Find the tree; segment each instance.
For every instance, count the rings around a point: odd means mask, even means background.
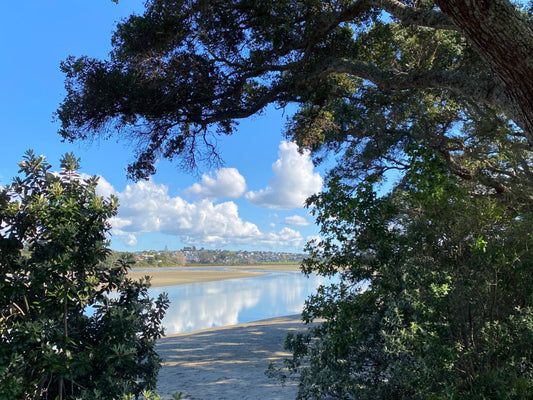
[[[61,162],[62,172],[54,174],[43,156],[37,157],[29,150],[20,164],[20,176],[0,191],[0,266],[2,279],[0,285],[0,399],[117,399],[126,394],[137,396],[144,390],[154,387],[160,362],[155,350],[155,340],[162,335],[161,323],[168,301],[164,295],[153,301],[148,295],[148,281],[134,282],[126,276],[127,264],[119,259],[111,265],[107,260],[111,252],[107,245],[107,237],[110,227],[108,219],[116,214],[118,205],[117,198],[104,199],[96,194],[97,178],[84,179],[76,172],[80,162],[71,154],[65,155]]]
[[[238,120],[259,112],[269,104],[297,103],[301,107],[288,134],[303,146],[316,148],[331,140],[337,141],[353,134],[371,136],[372,132],[356,124],[357,114],[341,124],[337,117],[340,107],[353,109],[370,92],[411,106],[411,100],[424,96],[430,107],[441,107],[453,102],[448,114],[455,112],[458,120],[483,120],[487,112],[511,120],[530,147],[533,142],[533,69],[532,65],[533,33],[530,11],[518,8],[508,0],[416,0],[259,1],[251,0],[219,1],[173,1],[149,0],[144,15],[134,15],[119,24],[113,38],[114,49],[109,61],[71,57],[61,65],[66,77],[67,95],[56,114],[63,125],[60,132],[65,140],[85,139],[117,129],[138,140],[141,149],[127,171],[133,178],[144,178],[155,172],[154,164],[159,157],[173,158],[180,156],[185,166],[194,165],[197,160],[211,160],[219,157],[210,136],[231,134]],[[421,110],[411,110],[410,120],[419,119]],[[437,132],[426,131],[424,137],[433,137]]]
[[[444,159],[425,149],[411,147],[410,154],[412,167],[398,187],[389,194],[379,197],[372,182],[367,180],[355,186],[339,176],[332,177],[325,192],[312,198],[321,228],[322,241],[309,246],[310,256],[305,263],[305,271],[326,275],[341,274],[340,283],[322,288],[307,301],[304,316],[306,321],[324,317],[325,322],[304,335],[290,336],[287,343],[295,356],[285,364],[291,372],[300,372],[300,399],[527,399],[533,396],[533,354],[530,344],[533,337],[533,298],[530,288],[533,282],[531,246],[533,214],[530,207],[515,207],[483,194],[479,186],[449,174]]]

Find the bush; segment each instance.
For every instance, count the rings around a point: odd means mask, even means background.
[[[141,395],[142,391],[154,388],[161,360],[155,351],[155,340],[162,335],[161,321],[169,301],[164,295],[155,300],[148,297],[148,279],[136,282],[126,277],[127,265],[123,260],[107,262],[110,251],[107,238],[110,227],[108,220],[117,213],[118,202],[116,198],[104,199],[96,194],[97,178],[84,179],[76,172],[80,162],[71,154],[65,155],[61,162],[62,172],[53,174],[43,156],[37,157],[29,150],[20,164],[19,177],[14,178],[12,185],[0,189],[0,266],[2,277],[0,284],[0,399],[120,399],[126,394]]]
[[[533,266],[532,208],[515,195],[497,196],[474,182],[462,180],[447,173],[445,161],[439,155],[415,149],[411,165],[399,186],[386,195],[377,196],[373,183],[367,179],[354,187],[341,177],[329,179],[328,190],[313,198],[323,241],[309,244],[310,257],[304,261],[304,270],[327,276],[338,274],[341,282],[321,288],[307,300],[303,315],[305,321],[324,319],[324,323],[315,326],[307,334],[289,336],[287,346],[294,355],[284,363],[289,368],[270,372],[282,374],[299,373],[299,399],[469,399],[533,399]],[[368,285],[366,290],[360,290],[362,281]]]

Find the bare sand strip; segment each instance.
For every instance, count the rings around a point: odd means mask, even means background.
[[[223,267],[228,270],[211,270],[215,266],[197,267],[192,267],[189,271],[186,267],[178,270],[160,269],[156,268],[150,269],[130,269],[127,275],[136,280],[150,275],[152,287],[156,287],[187,284],[196,282],[215,281],[228,279],[243,278],[265,275],[267,273],[257,271],[295,271],[299,270],[299,265],[255,265],[253,266],[237,266]]]
[[[178,285],[198,282],[215,281],[230,279],[251,277],[265,275],[265,273],[245,271],[237,271],[233,270],[225,271],[194,271],[172,270],[155,270],[130,270],[128,274],[132,279],[137,280],[146,276],[150,276],[152,280],[150,280],[152,287],[157,287]]]
[[[183,399],[198,400],[220,400],[225,399],[256,400],[260,399],[273,400],[281,400],[294,399],[297,392],[297,382],[289,382],[282,386],[279,381],[266,377],[265,371],[271,361],[278,362],[291,355],[282,348],[288,331],[302,330],[306,329],[299,315],[286,317],[282,317],[228,327],[216,328],[164,337],[158,343],[157,349],[164,362],[158,378],[157,390],[164,400],[172,399],[172,393],[183,392]]]

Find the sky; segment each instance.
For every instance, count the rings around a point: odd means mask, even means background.
[[[219,147],[224,163],[219,169],[201,169],[196,173],[187,173],[168,161],[158,162],[158,172],[147,181],[134,182],[126,179],[126,166],[133,161],[134,150],[128,142],[114,138],[89,142],[64,143],[57,132],[60,125],[53,120],[53,114],[65,96],[64,77],[59,69],[60,62],[70,55],[106,58],[111,50],[110,39],[116,23],[133,13],[142,13],[144,0],[121,0],[118,5],[109,0],[27,0],[23,1],[2,1],[0,7],[3,17],[0,27],[2,58],[0,65],[0,136],[0,186],[9,184],[18,171],[18,164],[26,150],[33,149],[35,153],[44,155],[57,171],[60,157],[68,151],[81,158],[81,173],[100,176],[99,194],[107,196],[113,194],[119,198],[120,207],[117,216],[110,221],[112,225],[111,248],[122,251],[180,249],[186,246],[215,249],[301,252],[307,240],[316,237],[318,230],[303,203],[308,196],[321,190],[325,170],[314,167],[308,154],[299,155],[295,145],[284,140],[283,130],[290,113],[270,107],[263,114],[240,122],[237,133],[220,140]]]

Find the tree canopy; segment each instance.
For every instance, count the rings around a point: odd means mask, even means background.
[[[516,135],[523,138],[523,147],[533,143],[533,69],[532,64],[533,34],[530,10],[518,8],[508,0],[349,0],[328,1],[310,0],[257,1],[253,0],[219,1],[215,0],[177,1],[148,0],[144,15],[133,15],[119,24],[112,39],[113,49],[109,60],[71,57],[61,65],[66,77],[67,95],[56,114],[62,124],[61,135],[68,140],[114,135],[116,130],[139,142],[138,158],[128,168],[131,177],[144,178],[155,172],[154,164],[159,157],[178,158],[187,166],[218,157],[212,136],[231,134],[238,120],[260,112],[269,104],[286,105],[293,102],[300,106],[287,133],[301,145],[315,149],[325,144],[343,142],[349,137],[402,136],[401,130],[417,123],[419,136],[434,143],[442,142],[449,132],[459,124],[484,124],[488,118],[511,126]],[[378,121],[368,110],[368,101],[388,122]],[[483,137],[482,127],[474,126],[476,136]],[[427,125],[438,124],[440,129],[434,130]]]

